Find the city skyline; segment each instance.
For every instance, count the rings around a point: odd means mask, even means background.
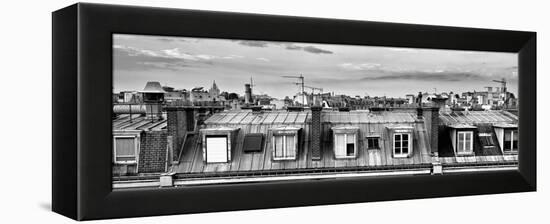
[[[322,44],[216,39],[114,34],[113,39],[113,92],[142,90],[146,81],[158,81],[165,85],[180,89],[191,89],[195,87],[204,87],[208,90],[214,80],[222,91],[233,92],[243,95],[245,83],[249,83],[252,77],[255,85],[254,94],[266,94],[278,98],[290,97],[298,92],[297,80],[284,78],[280,76],[304,76],[306,85],[323,88],[324,92],[331,92],[353,96],[360,95],[399,97],[420,92],[452,92],[483,91],[485,86],[501,87],[491,80],[505,78],[508,83],[508,90],[517,96],[517,54],[510,53],[401,48]]]

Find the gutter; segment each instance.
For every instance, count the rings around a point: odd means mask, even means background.
[[[326,172],[306,173],[288,173],[286,174],[276,173],[265,175],[239,175],[182,177],[185,175],[173,173],[168,173],[143,179],[113,180],[113,189],[128,188],[150,188],[188,186],[221,184],[262,182],[285,181],[308,180],[366,177],[397,176],[430,175],[443,175],[449,173],[487,172],[496,171],[507,171],[518,170],[517,163],[513,163],[493,165],[487,164],[479,165],[467,164],[447,166],[439,163],[434,163],[427,166],[405,169],[393,170],[389,169],[383,170],[362,170]]]
[[[173,174],[169,174],[163,175],[159,178],[143,180],[119,180],[113,181],[113,189],[126,188],[164,187],[182,186],[205,185],[219,184],[240,183],[262,182],[285,181],[307,180],[330,179],[343,178],[366,177],[393,176],[422,175],[427,175],[431,174],[431,167],[425,167],[427,168],[405,169],[396,171],[394,170],[385,170],[359,171],[349,172],[327,173],[318,173],[296,174],[279,175],[263,176],[259,175],[255,176],[236,176],[201,178],[178,178]]]

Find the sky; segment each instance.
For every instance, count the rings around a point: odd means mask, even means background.
[[[346,45],[245,40],[113,34],[113,84],[114,92],[143,90],[147,81],[158,81],[164,86],[169,86],[178,89],[190,89],[196,87],[203,87],[209,89],[214,81],[222,91],[244,94],[244,84],[253,79],[254,87],[253,94],[267,94],[278,99],[298,93],[297,79],[281,77],[304,75],[306,86],[323,88],[323,92],[331,92],[353,96],[378,96],[399,97],[420,92],[448,92],[485,91],[487,86],[498,87],[500,84],[491,80],[506,78],[509,91],[517,95],[518,78],[517,57],[516,53],[384,47],[355,45]],[[306,88],[307,93],[312,90]]]

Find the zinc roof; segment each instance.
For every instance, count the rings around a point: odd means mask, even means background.
[[[440,118],[442,122],[446,125],[456,124],[461,123],[466,124],[470,124],[474,125],[480,123],[490,123],[494,124],[517,123],[518,121],[518,116],[506,111],[456,111],[448,113],[440,112]]]

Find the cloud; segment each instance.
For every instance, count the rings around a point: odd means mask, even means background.
[[[387,49],[387,50],[399,52],[412,52],[419,51],[419,49],[409,48],[399,48],[389,47],[385,49]]]
[[[178,70],[186,67],[202,65],[209,65],[213,64],[213,60],[223,58],[218,56],[203,54],[191,54],[182,51],[178,48],[159,50],[154,50],[142,49],[120,45],[113,45],[113,52],[116,68],[126,70],[160,69]]]
[[[366,81],[391,80],[414,80],[419,81],[456,82],[460,82],[470,80],[474,80],[478,81],[487,80],[489,77],[481,74],[472,72],[450,71],[439,70],[433,71],[398,71],[400,72],[392,71],[387,71],[381,70],[376,72],[360,79]]]
[[[181,62],[136,62],[136,64],[145,66],[146,67],[162,69],[170,70],[175,71],[180,70],[186,67],[189,67],[189,65],[185,63]]]
[[[261,41],[239,40],[238,43],[245,46],[254,47],[267,47],[270,45],[283,45],[285,49],[290,50],[301,50],[309,53],[320,54],[331,54],[334,52],[327,50],[323,49],[313,46],[300,46],[296,44],[288,43],[287,43],[274,42],[262,41]]]
[[[303,48],[303,50],[310,53],[321,54],[332,54],[333,52],[326,50],[321,49],[313,46],[307,46]]]
[[[286,49],[291,50],[302,50],[303,48],[303,47],[293,44],[286,44],[285,47]]]
[[[301,46],[294,44],[292,44],[288,43],[290,44],[285,44],[285,49],[290,50],[302,50],[309,53],[320,54],[332,54],[333,52],[331,51],[322,49],[317,47],[311,46]]]
[[[361,71],[368,70],[379,69],[381,66],[381,64],[375,63],[363,63],[359,64],[349,63],[342,63],[337,66],[345,70],[352,71]]]
[[[270,60],[266,58],[260,57],[255,59],[266,62],[270,62]]]
[[[209,55],[194,55],[183,52],[178,48],[172,48],[174,49],[169,49],[161,50],[162,53],[164,53],[160,56],[164,57],[173,58],[184,59],[194,61],[198,61],[202,59],[204,60],[208,60],[211,59],[207,56]]]
[[[258,41],[244,40],[240,40],[242,41],[238,41],[238,43],[245,46],[254,47],[267,47],[269,43],[265,41]]]
[[[228,55],[220,58],[224,59],[239,59],[244,58],[244,56],[231,54],[232,55]]]
[[[158,38],[154,38],[158,41],[165,42],[165,43],[180,42],[186,42],[186,40],[182,38],[174,37],[156,37]]]

